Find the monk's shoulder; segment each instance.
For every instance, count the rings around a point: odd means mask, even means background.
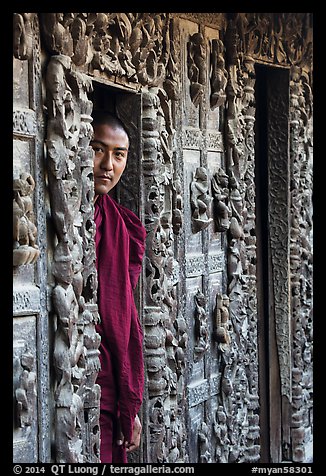
[[[109,197],[114,203],[128,230],[128,231],[132,238],[145,239],[146,235],[146,230],[139,217],[132,211],[123,205],[120,204],[114,200],[110,197]]]

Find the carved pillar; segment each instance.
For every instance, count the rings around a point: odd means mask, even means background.
[[[186,344],[184,323],[182,319],[177,319],[176,285],[179,279],[179,266],[174,257],[174,240],[173,231],[178,233],[182,225],[182,203],[180,185],[177,178],[174,183],[174,125],[172,119],[172,101],[177,97],[174,56],[169,56],[167,76],[162,88],[163,77],[160,84],[158,78],[154,82],[159,85],[143,92],[143,115],[142,119],[143,131],[143,167],[145,191],[145,221],[147,232],[147,240],[145,264],[146,269],[145,304],[145,351],[148,380],[147,385],[149,399],[150,439],[150,462],[175,462],[183,458],[184,446],[183,424],[178,401],[184,363],[184,355],[183,350]],[[172,22],[168,18],[163,29],[166,54],[175,51],[175,46],[170,43],[170,39],[174,34]]]
[[[159,104],[157,95],[153,92],[143,93],[143,163],[145,194],[145,221],[147,233],[145,265],[146,269],[145,323],[145,352],[147,376],[147,385],[149,401],[150,439],[149,443],[150,453],[150,461],[164,462],[165,458],[163,445],[164,433],[164,411],[162,398],[165,392],[166,382],[163,377],[166,358],[165,349],[163,345],[164,339],[164,331],[160,306],[163,301],[164,293],[162,289],[162,282],[164,278],[163,264],[164,256],[164,245],[160,231],[160,216],[163,206],[163,200],[162,191],[158,179],[162,173],[162,164],[159,154],[159,142],[158,121],[157,117]]]
[[[51,211],[57,237],[52,272],[55,278],[55,284],[52,294],[55,317],[54,366],[56,372],[55,399],[56,410],[55,417],[56,451],[56,461],[62,463],[99,462],[99,435],[98,414],[100,390],[95,381],[99,367],[99,337],[94,328],[98,318],[96,299],[97,281],[95,266],[94,237],[95,233],[93,201],[94,195],[92,169],[92,150],[88,145],[92,133],[91,118],[92,103],[86,98],[92,84],[84,76],[71,70],[71,59],[65,55],[53,55],[49,63],[46,74],[48,119],[47,138],[47,149],[49,184]]]
[[[168,138],[165,134],[165,121],[166,115],[160,107],[163,99],[156,89],[151,89],[143,95],[143,164],[145,187],[145,222],[147,230],[146,262],[145,331],[145,347],[146,365],[148,377],[147,386],[150,405],[150,446],[151,450],[150,461],[157,462],[169,461],[172,453],[175,458],[179,454],[171,435],[170,424],[170,400],[176,399],[176,387],[178,363],[175,354],[177,346],[177,342],[174,336],[176,330],[172,323],[175,318],[175,305],[174,287],[178,279],[178,266],[173,257],[172,216],[172,189],[171,182],[173,174],[172,161]],[[174,425],[178,414],[174,413]],[[161,417],[158,418],[159,408]]]
[[[313,393],[312,356],[313,343],[312,326],[312,300],[313,296],[312,277],[312,237],[313,233],[312,212],[312,97],[309,75],[300,67],[296,66],[291,69],[290,94],[290,152],[291,164],[290,168],[291,182],[291,218],[290,251],[291,295],[291,307],[293,327],[293,334],[292,343],[293,347],[292,390],[292,419],[291,426],[292,445],[291,449],[293,461],[301,462],[312,458],[311,451],[306,452],[306,447],[312,443],[312,397]]]
[[[253,58],[244,55],[242,62],[239,55],[242,33],[236,20],[231,18],[228,23],[225,39],[227,60],[228,82],[226,87],[227,95],[226,135],[227,143],[227,168],[229,187],[228,203],[231,215],[228,231],[228,285],[229,309],[231,326],[230,333],[230,345],[223,355],[225,366],[222,376],[222,404],[225,413],[231,447],[228,456],[228,462],[254,462],[259,460],[259,454],[258,373],[256,280],[255,197],[254,169],[255,165],[254,148],[254,78]],[[236,418],[230,417],[235,412]]]

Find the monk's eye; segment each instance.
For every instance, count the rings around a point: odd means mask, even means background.
[[[91,145],[92,148],[96,154],[101,153],[103,153],[104,152],[102,147],[93,145]]]
[[[123,159],[125,155],[124,152],[116,152],[115,156],[116,156],[117,159]]]

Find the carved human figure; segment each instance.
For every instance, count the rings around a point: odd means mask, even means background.
[[[58,408],[56,414],[56,462],[61,463],[84,463],[83,449],[82,448],[83,441],[81,436],[82,426],[81,422],[83,409],[83,403],[79,395],[73,392],[70,405]]]
[[[19,179],[13,180],[13,265],[16,266],[35,263],[40,254],[40,252],[36,243],[37,233],[37,229],[34,223],[34,218],[32,196],[35,187],[35,183],[33,178],[30,174],[22,173]]]
[[[163,424],[165,415],[164,414],[164,407],[163,402],[161,397],[155,397],[149,401],[149,425],[151,433],[151,461],[163,462],[165,453],[164,434],[164,426]]]
[[[196,340],[194,349],[197,356],[201,356],[209,347],[208,340],[208,329],[207,322],[206,303],[206,299],[203,293],[199,289],[195,296],[195,334]]]
[[[199,462],[202,463],[210,463],[211,461],[211,456],[209,444],[209,430],[207,424],[204,422],[202,422],[199,428],[198,433],[199,456]]]
[[[234,388],[233,384],[234,374],[230,363],[227,363],[224,369],[221,379],[221,391],[222,405],[227,418],[227,422],[228,426],[232,425],[232,420],[234,405],[233,398],[234,400]],[[230,354],[227,359],[231,361],[235,357]]]
[[[230,204],[232,212],[232,216],[234,216],[240,224],[241,224],[245,217],[245,212],[243,199],[240,192],[240,188],[239,181],[236,177],[234,173],[231,173],[229,180],[230,190]]]
[[[36,13],[14,13],[13,18],[13,31],[14,33],[13,50],[15,57],[21,60],[30,59],[32,54],[33,46],[33,29],[32,25]]]
[[[216,298],[216,305],[214,313],[213,338],[218,342],[218,346],[221,351],[224,352],[226,348],[230,343],[230,336],[228,331],[229,323],[229,299],[227,295],[222,295],[221,293],[217,293]]]
[[[230,441],[228,437],[228,430],[226,414],[224,410],[222,405],[219,406],[216,412],[216,418],[213,424],[213,429],[217,440],[216,451],[215,455],[217,463],[228,463],[228,459],[229,447]]]
[[[51,56],[51,60],[48,66],[46,76],[46,81],[48,89],[50,111],[50,119],[55,119],[55,129],[59,136],[61,136],[65,139],[68,139],[72,137],[72,130],[69,128],[74,128],[72,94],[70,86],[69,87],[66,77],[66,73],[71,69],[71,58],[64,55]]]
[[[54,307],[58,321],[58,328],[55,336],[54,353],[54,361],[56,370],[58,377],[58,385],[55,394],[57,407],[69,407],[72,403],[72,396],[74,392],[72,381],[72,368],[75,358],[75,350],[74,346],[77,345],[76,339],[78,315],[78,304],[72,284],[73,275],[71,257],[65,253],[60,255],[61,247],[55,251],[57,255],[54,262],[52,271],[58,282],[58,284],[54,289],[52,294]]]
[[[229,195],[229,190],[228,188],[229,182],[228,176],[220,167],[217,172],[213,175],[212,180],[212,187],[214,203],[215,221],[217,231],[227,231],[230,226],[231,210],[228,205]]]
[[[120,50],[118,54],[118,58],[122,67],[122,68],[130,81],[137,82],[138,80],[136,73],[136,69],[133,63],[132,62],[132,56],[131,51],[127,48],[123,42],[120,42]]]
[[[45,41],[47,45],[51,52],[55,55],[64,55],[67,57],[71,57],[73,53],[73,42],[72,37],[70,31],[70,25],[74,17],[70,14],[58,13],[43,13],[42,16],[42,21],[41,23],[43,30]]]
[[[170,444],[168,450],[169,450],[168,457],[168,463],[176,463],[178,460],[180,455],[180,451],[182,438],[182,434],[180,422],[176,414],[176,411],[173,407],[170,414],[170,421],[171,435]]]
[[[20,362],[23,369],[19,379],[18,387],[15,391],[17,414],[18,423],[21,428],[25,426],[29,426],[33,423],[36,394],[36,374],[33,369],[34,365],[34,357],[30,353],[26,353],[21,356]]]
[[[194,233],[195,233],[204,229],[213,221],[209,216],[208,213],[209,206],[212,200],[209,194],[208,187],[208,181],[207,172],[204,167],[197,167],[195,172],[190,186],[191,190],[191,196],[190,198],[192,210],[192,228]]]
[[[114,20],[108,14],[104,13],[98,13],[94,22],[94,31],[92,37],[92,42],[94,49],[94,55],[92,61],[92,66],[99,69],[103,71],[106,69],[113,73],[116,71],[118,62],[116,53],[113,50],[111,44],[112,37],[109,33],[109,25],[113,24]]]
[[[172,185],[173,189],[173,205],[172,218],[173,230],[174,234],[179,234],[183,224],[183,214],[182,216],[183,207],[182,188],[180,179],[179,177],[174,180]]]
[[[190,81],[190,93],[191,99],[195,106],[197,107],[201,100],[204,93],[204,89],[206,81],[206,48],[205,41],[204,37],[202,33],[195,33],[190,37],[190,41],[188,43],[188,77]]]
[[[79,66],[86,63],[86,59],[90,48],[89,39],[86,33],[86,29],[87,29],[85,20],[77,16],[73,21],[70,28],[71,34],[73,41],[73,54],[72,59],[73,63]]]
[[[230,296],[233,291],[237,289],[236,286],[243,281],[242,276],[243,272],[240,249],[239,244],[237,239],[233,238],[229,242],[228,259],[228,268],[229,280],[228,293]],[[236,220],[233,216],[232,218]]]
[[[93,45],[96,51],[99,51],[103,53],[108,54],[113,58],[115,56],[114,52],[110,48],[110,40],[113,38],[108,34],[109,29],[109,25],[114,23],[114,20],[105,13],[97,13],[96,20],[95,18],[94,24]]]
[[[210,105],[212,109],[219,107],[225,103],[226,97],[225,88],[226,90],[227,80],[228,74],[225,68],[225,61],[223,55],[224,50],[224,46],[222,41],[218,39],[213,39],[212,41],[211,64],[212,62],[211,83],[211,88]]]

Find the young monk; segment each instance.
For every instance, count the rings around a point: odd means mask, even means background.
[[[142,344],[143,334],[136,308],[133,295],[141,270],[141,264],[144,253],[146,232],[140,220],[135,214],[112,199],[108,194],[119,181],[126,166],[129,146],[129,139],[126,129],[120,120],[113,115],[105,112],[93,112],[93,126],[94,132],[93,139],[90,144],[94,151],[95,216],[96,230],[96,262],[98,274],[98,304],[101,321],[97,326],[97,330],[101,336],[100,353],[101,368],[96,382],[101,386],[100,419],[101,440],[100,451],[100,461],[106,463],[127,463],[127,453],[139,448],[142,425],[137,414],[142,403],[144,379]]]

